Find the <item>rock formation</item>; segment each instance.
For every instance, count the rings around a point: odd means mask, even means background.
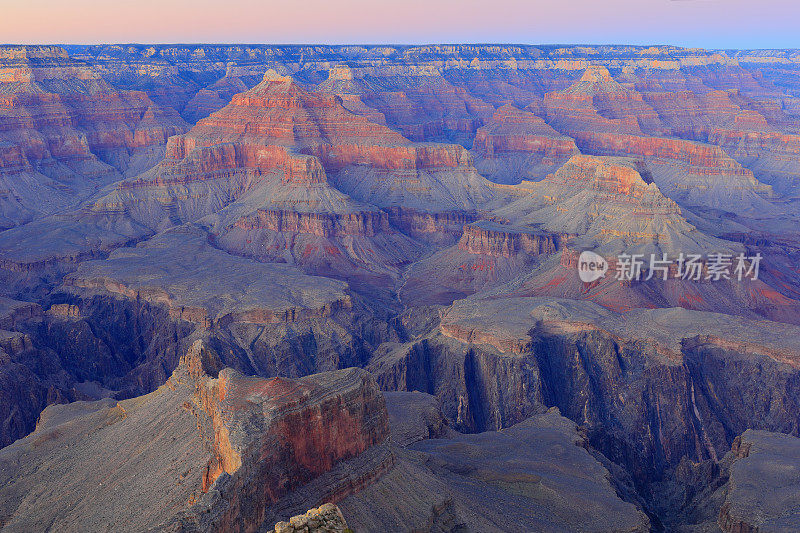
[[[155,164],[163,155],[167,137],[186,130],[186,124],[173,110],[160,107],[141,92],[120,91],[106,83],[92,65],[71,59],[64,50],[56,47],[18,47],[4,49],[0,55],[0,188],[0,228],[7,228],[74,206],[105,185],[125,175],[137,174]]]
[[[748,430],[734,441],[731,452],[734,461],[730,467],[725,499],[720,511],[718,522],[720,528],[725,532],[742,531],[788,531],[800,527],[800,517],[790,502],[796,501],[800,485],[796,473],[798,454],[800,450],[800,439],[784,434],[753,430]]]
[[[607,68],[600,66],[590,66],[577,82],[564,90],[547,94],[544,99],[544,106],[549,123],[561,132],[569,132],[590,130],[634,134],[657,132],[660,128],[658,117],[654,110],[644,103],[641,95],[625,88],[612,78]]]
[[[476,157],[476,168],[491,180],[500,183],[514,184],[524,180],[537,181],[548,174],[553,172],[578,151],[574,141],[570,138],[559,134],[533,113],[519,110],[509,105],[505,105],[496,111],[491,121],[477,131],[472,150]]]
[[[287,522],[280,522],[275,525],[274,533],[293,533],[297,532],[320,533],[345,533],[348,529],[346,521],[338,507],[331,503],[327,503],[317,508],[308,511],[303,515],[294,516]]]
[[[521,197],[496,211],[498,215],[521,225],[537,225],[556,233],[580,235],[585,246],[616,251],[637,246],[647,252],[647,245],[654,245],[664,252],[703,250],[715,244],[725,246],[701,234],[683,218],[681,211],[676,203],[663,195],[655,183],[645,181],[633,161],[623,159],[575,155],[556,172],[537,183],[523,183],[519,188]]]
[[[135,531],[156,527],[182,531],[246,531],[262,526],[265,508],[308,481],[372,447],[380,446],[388,435],[386,407],[370,375],[358,369],[316,375],[296,381],[279,378],[268,380],[246,377],[230,369],[220,369],[217,354],[197,340],[167,383],[145,397],[119,402],[109,400],[50,408],[44,413],[35,433],[0,452],[4,488],[0,497],[0,523],[9,531],[56,527],[67,532],[99,527]],[[55,482],[60,486],[51,503],[44,507],[39,491]],[[94,457],[91,462],[84,461],[84,452]]]
[[[574,424],[560,416],[557,409],[533,416],[520,423],[502,430],[473,434],[461,434],[451,430],[438,438],[418,440],[395,450],[395,467],[370,486],[342,500],[339,504],[353,529],[369,531],[398,529],[402,530],[487,531],[541,530],[566,531],[578,529],[648,531],[650,521],[634,504],[619,499],[610,481],[610,473],[585,449],[586,443]],[[391,414],[393,401],[397,403],[397,416],[392,416],[390,424],[394,435],[397,426],[406,427],[423,424],[433,413],[404,408],[410,400],[415,405],[428,395],[420,393],[396,393],[387,400]],[[380,494],[391,494],[390,498],[380,498]]]
[[[387,344],[368,365],[382,387],[388,390],[416,390],[436,395],[450,424],[455,428],[479,431],[509,427],[545,407],[557,406],[565,416],[586,426],[591,443],[612,460],[627,465],[630,473],[642,481],[686,458],[697,460],[723,457],[736,436],[749,427],[797,434],[799,426],[792,407],[799,397],[793,381],[797,374],[797,327],[679,309],[635,310],[622,315],[588,302],[542,298],[472,298],[458,301],[442,314],[441,323],[426,335],[406,344]],[[760,377],[756,368],[769,369],[769,381]],[[768,398],[782,398],[780,406],[770,402]]]
[[[775,214],[779,209],[765,200],[772,195],[772,188],[756,180],[752,171],[744,168],[717,147],[694,142],[662,138],[587,132],[576,134],[576,141],[584,152],[602,155],[631,157],[644,163],[653,180],[668,196],[684,205],[709,207],[722,210],[766,214]]]

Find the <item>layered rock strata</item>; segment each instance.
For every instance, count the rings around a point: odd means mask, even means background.
[[[173,110],[156,105],[144,92],[120,91],[105,82],[92,65],[70,58],[64,50],[56,47],[6,47],[0,57],[0,199],[0,228],[8,228],[76,205],[105,185],[125,175],[135,174],[152,166],[162,157],[168,136],[185,132],[188,126]]]
[[[458,301],[443,313],[441,323],[431,334],[405,344],[387,344],[377,352],[369,367],[386,390],[420,390],[437,396],[452,427],[478,431],[508,427],[544,407],[557,406],[565,416],[588,427],[590,442],[613,461],[626,466],[636,480],[645,481],[686,458],[694,460],[722,458],[736,436],[748,428],[797,433],[800,424],[792,406],[800,400],[795,384],[798,352],[796,327],[679,309],[629,311],[624,316],[587,302],[530,298],[475,298]],[[756,368],[769,369],[767,381]],[[782,398],[778,405],[768,398]]]
[[[156,527],[182,531],[249,531],[261,527],[266,508],[293,490],[345,460],[383,442],[388,434],[386,407],[371,377],[357,369],[318,375],[299,380],[249,378],[228,369],[219,369],[215,353],[200,342],[194,344],[169,381],[155,392],[137,399],[78,404],[47,410],[35,433],[0,452],[4,478],[0,516],[5,529],[22,531],[48,524],[65,531],[102,527],[134,531]],[[56,482],[62,486],[58,500],[44,509],[36,486],[44,487]],[[81,457],[82,450],[92,450],[93,461],[89,465]],[[133,460],[118,462],[124,449],[130,449]],[[89,478],[101,481],[85,485]],[[146,438],[130,438],[133,433]]]
[[[543,119],[530,112],[517,109],[510,105],[505,105],[496,111],[490,122],[478,129],[473,144],[472,151],[476,158],[475,164],[477,169],[488,178],[495,182],[513,184],[525,180],[535,181],[553,172],[573,155],[579,152],[574,140],[558,133],[545,123]]]

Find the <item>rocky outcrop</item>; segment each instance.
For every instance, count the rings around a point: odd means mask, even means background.
[[[280,522],[275,525],[274,533],[294,533],[298,532],[315,533],[345,533],[349,531],[346,520],[337,506],[330,503],[326,503],[319,507],[308,511],[303,515],[294,516],[287,522]]]
[[[264,507],[275,502],[294,488],[330,470],[336,463],[355,456],[389,437],[385,404],[371,377],[363,371],[352,369],[328,375],[322,374],[294,382],[280,378],[269,379],[249,378],[228,369],[220,371],[218,378],[209,381],[202,367],[213,368],[215,364],[211,353],[206,360],[196,344],[187,355],[186,363],[189,374],[199,376],[195,404],[210,417],[214,432],[214,444],[203,481],[203,490],[207,495],[213,487],[218,493],[199,499],[197,512],[190,508],[184,521],[195,522],[201,529],[248,530],[264,521]],[[217,495],[228,495],[221,503]],[[203,509],[209,509],[211,516],[206,516]]]
[[[300,380],[250,378],[219,366],[219,357],[199,340],[192,346],[169,381],[153,393],[140,398],[119,402],[109,400],[52,408],[44,413],[35,433],[0,452],[4,488],[0,492],[0,520],[9,531],[35,529],[46,523],[68,532],[101,525],[117,530],[132,531],[154,528],[187,531],[245,531],[260,528],[267,508],[313,478],[383,442],[388,434],[386,407],[370,375],[357,369],[317,375]],[[55,483],[60,485],[58,502],[41,508],[35,487]],[[92,464],[84,462],[81,450],[92,450]],[[34,496],[38,502],[34,513],[26,502]],[[104,480],[86,487],[87,478]],[[162,496],[153,501],[154,489]],[[131,439],[131,433],[147,437]]]
[[[429,241],[452,242],[462,233],[464,225],[479,219],[478,213],[472,212],[455,211],[436,213],[429,213],[402,207],[398,207],[389,210],[390,223],[415,238]]]
[[[685,220],[677,204],[663,195],[658,186],[644,177],[635,163],[627,159],[576,155],[556,172],[537,183],[524,183],[518,187],[521,196],[495,212],[498,216],[519,225],[536,225],[554,233],[580,236],[579,245],[597,250],[606,249],[614,251],[638,244],[659,248],[663,251],[685,251],[691,249],[705,249],[716,244],[722,248],[726,246],[702,234]]]
[[[38,304],[14,300],[7,298],[0,297],[0,329],[7,330],[14,329],[23,322],[32,318],[41,317],[42,313],[42,309]]]
[[[583,151],[600,155],[632,157],[643,162],[650,173],[654,182],[671,198],[688,205],[700,205],[728,210],[738,208],[744,210],[764,212],[775,212],[775,207],[765,200],[771,195],[771,188],[755,179],[752,171],[745,168],[728,156],[718,147],[695,142],[671,139],[588,132],[576,135],[576,141]]]
[[[661,128],[657,113],[644,102],[641,95],[624,87],[612,78],[607,68],[600,66],[588,67],[579,81],[562,91],[545,94],[544,105],[548,121],[556,130],[574,137],[573,133],[581,131],[598,131],[618,133],[640,134],[644,132],[658,132]]]
[[[607,530],[648,531],[649,520],[636,506],[618,497],[609,481],[610,472],[586,450],[586,442],[573,423],[563,418],[554,410],[533,416],[514,426],[495,432],[467,435],[450,430],[431,438],[413,441],[395,451],[396,465],[375,483],[339,502],[352,528],[358,531],[424,531]],[[418,393],[392,393],[387,400],[392,418],[392,434],[396,434],[396,427],[425,426],[433,415],[428,409],[418,409],[430,396]]]
[[[426,439],[444,438],[452,432],[448,426],[448,422],[444,417],[434,396],[416,391],[411,392],[385,391],[384,396],[386,400],[390,423],[392,441],[399,446],[404,447]]]
[[[737,434],[749,427],[797,434],[800,426],[793,406],[800,397],[796,387],[798,351],[795,328],[683,310],[639,310],[620,315],[588,303],[551,299],[476,298],[459,301],[445,312],[436,333],[405,345],[386,345],[377,352],[369,367],[385,390],[417,390],[438,396],[443,412],[454,428],[478,431],[508,427],[545,407],[557,406],[565,416],[587,427],[590,442],[612,461],[624,465],[638,481],[653,480],[686,457],[694,461],[722,457]],[[716,340],[707,345],[701,336],[712,332]],[[760,379],[758,368],[775,379]]]
[[[547,260],[548,256],[556,252],[569,237],[529,227],[485,221],[464,225],[461,238],[453,245],[443,249],[415,263],[405,274],[399,296],[407,306],[448,305],[455,300],[483,291],[500,287],[518,277],[535,269],[537,264]]]

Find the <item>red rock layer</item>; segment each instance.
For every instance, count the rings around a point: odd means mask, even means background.
[[[62,49],[49,47],[20,47],[6,50],[0,57],[0,226],[10,227],[75,205],[112,180],[140,172],[154,165],[161,156],[167,137],[186,131],[186,124],[173,109],[159,107],[142,91],[119,91],[104,82],[93,67],[70,59]]]
[[[576,135],[576,141],[583,150],[601,155],[638,157],[650,162],[668,165],[680,165],[691,168],[692,173],[704,175],[734,175],[752,178],[752,172],[746,169],[729,157],[718,147],[684,140],[593,132],[583,132]]]
[[[312,93],[301,88],[289,78],[268,74],[263,83],[250,91],[235,96],[228,107],[199,122],[186,136],[172,140],[167,158],[176,159],[184,157],[194,148],[232,141],[239,145],[255,145],[276,144],[292,147],[297,151],[319,157],[327,169],[337,169],[354,164],[365,164],[384,169],[407,169],[453,167],[465,165],[469,158],[458,146],[438,145],[415,145],[387,127],[351,113],[343,107],[338,97]]]
[[[52,157],[56,159],[90,158],[94,153],[111,164],[121,163],[127,168],[126,162],[117,160],[110,152],[125,150],[129,155],[138,149],[163,146],[169,136],[185,132],[186,126],[173,110],[161,108],[150,100],[143,91],[117,91],[97,79],[91,91],[81,90],[81,85],[71,86],[69,79],[63,80],[63,93],[43,92],[35,87],[35,78],[30,85],[19,85],[14,93],[2,96],[0,107],[3,111],[0,120],[0,137],[11,142],[19,142],[27,158],[34,164]]]
[[[125,188],[204,180],[220,172],[233,169],[284,170],[284,181],[299,184],[324,183],[326,171],[336,171],[351,165],[365,165],[382,170],[427,170],[465,167],[471,164],[471,156],[461,146],[432,144],[415,145],[385,126],[353,114],[343,107],[340,98],[330,95],[319,95],[305,90],[288,78],[269,72],[258,86],[234,97],[228,106],[199,122],[188,134],[171,137],[167,145],[166,157],[159,167],[162,171],[155,179],[149,177],[121,184]]]
[[[215,506],[214,517],[200,517],[207,527],[218,530],[237,524],[236,530],[255,530],[264,519],[265,508],[292,490],[328,471],[341,461],[354,457],[385,441],[389,435],[388,416],[384,400],[373,378],[364,370],[352,369],[315,375],[297,380],[246,377],[231,369],[220,370],[219,358],[197,341],[184,358],[172,379],[189,379],[195,382],[195,393],[192,400],[196,407],[208,416],[213,429],[212,455],[203,482],[203,493],[215,488],[223,500]],[[220,480],[223,471],[229,475]],[[218,372],[218,379],[209,376]]]
[[[530,255],[553,254],[560,248],[560,236],[553,234],[528,232],[511,227],[505,228],[498,224],[492,224],[488,226],[478,223],[465,225],[462,236],[458,243],[458,248],[473,254],[484,255],[509,258],[519,253],[524,253]]]
[[[788,134],[769,131],[755,131],[747,129],[735,129],[717,128],[710,135],[709,141],[720,146],[734,158],[756,158],[768,153],[778,161],[787,162],[797,162],[800,155],[800,135]]]
[[[608,198],[640,208],[652,215],[659,214],[680,214],[680,210],[676,203],[662,195],[654,185],[647,183],[636,169],[617,160],[585,155],[575,155],[554,174],[546,178],[542,184],[548,187],[543,191],[562,196],[570,196],[582,190],[595,191]],[[587,206],[587,213],[592,211],[592,206]],[[635,210],[628,214],[639,212]]]
[[[473,149],[476,153],[487,155],[493,155],[504,152],[520,152],[541,153],[543,157],[554,161],[564,158],[568,158],[578,151],[573,140],[559,134],[546,125],[545,121],[532,113],[518,110],[510,106],[504,106],[496,112],[490,124],[479,129],[475,138]]]

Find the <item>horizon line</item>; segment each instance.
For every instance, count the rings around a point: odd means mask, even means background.
[[[234,41],[160,42],[112,42],[50,42],[28,43],[0,43],[0,47],[56,46],[60,47],[77,46],[156,46],[160,47],[173,46],[254,46],[299,47],[317,46],[340,47],[354,46],[371,47],[413,47],[436,46],[508,46],[531,47],[623,47],[645,48],[654,47],[671,47],[684,50],[729,51],[800,51],[800,47],[769,47],[765,48],[753,47],[748,48],[726,47],[719,48],[700,46],[690,46],[668,43],[649,43],[645,44],[637,43],[561,43],[555,42],[529,43],[493,41],[477,42],[430,42],[408,43],[388,43],[349,42],[335,43],[313,42],[238,42]]]

